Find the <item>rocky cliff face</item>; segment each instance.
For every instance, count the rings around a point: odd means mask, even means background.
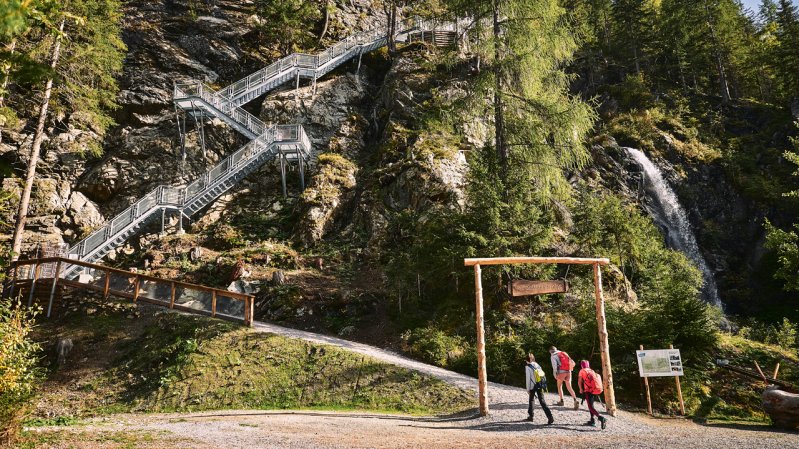
[[[101,143],[104,152],[101,158],[88,157],[85,149],[101,140],[97,134],[71,128],[67,117],[53,117],[48,124],[47,136],[34,197],[33,209],[25,239],[27,251],[42,241],[73,242],[159,184],[178,185],[194,177],[220,158],[238,148],[245,140],[229,130],[218,121],[206,123],[207,153],[200,152],[195,132],[187,135],[185,161],[179,143],[175,113],[171,102],[173,83],[197,80],[216,86],[224,86],[267,64],[278,55],[275,47],[259,38],[255,25],[264,21],[255,15],[253,1],[223,0],[204,2],[189,0],[131,1],[124,4],[123,38],[129,49],[120,79],[119,110],[114,113],[118,125],[111,129]],[[352,32],[376,26],[379,20],[378,9],[368,0],[342,0],[336,2],[323,43],[333,42]],[[0,159],[20,173],[24,170],[32,136],[25,120],[16,130],[4,130],[0,153]],[[4,188],[19,193],[18,184],[12,177],[4,181]],[[330,122],[340,117],[323,115],[310,119],[325,118]],[[309,32],[319,32],[316,27],[312,25]],[[288,116],[275,116],[276,121]]]

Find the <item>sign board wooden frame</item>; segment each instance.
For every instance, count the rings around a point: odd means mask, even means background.
[[[502,258],[470,258],[464,259],[464,266],[473,266],[475,278],[476,321],[477,335],[478,389],[479,408],[481,416],[486,416],[489,412],[487,389],[487,374],[485,348],[485,337],[484,314],[481,269],[481,265],[530,264],[573,264],[592,265],[594,278],[596,315],[598,327],[599,347],[603,373],[604,394],[607,409],[611,416],[615,416],[617,411],[609,351],[608,335],[605,316],[604,301],[600,266],[610,264],[609,259],[605,258],[542,257],[506,257]]]

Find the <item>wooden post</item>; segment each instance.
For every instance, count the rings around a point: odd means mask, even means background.
[[[777,380],[780,367],[780,362],[776,362],[778,363],[776,364],[772,378]]]
[[[37,263],[34,267],[33,277],[31,281],[31,286],[29,294],[28,307],[32,306],[36,282],[38,278],[40,271],[41,264]]]
[[[647,411],[649,415],[653,415],[652,405],[650,391],[650,387],[648,379],[645,375],[644,380],[646,392],[647,406]],[[638,347],[642,352],[644,349],[643,344]]]
[[[485,348],[485,333],[483,311],[483,298],[481,278],[481,268],[479,264],[474,265],[475,281],[476,313],[477,356],[478,366],[478,388],[479,410],[481,416],[487,416],[489,412],[489,408],[487,392],[487,374]]]
[[[104,291],[103,296],[104,294],[104,299],[107,299],[109,295],[110,283],[110,270],[106,269],[105,272],[105,276]]]
[[[133,302],[136,303],[139,295],[140,285],[140,276],[137,274],[136,276],[134,289]]]
[[[46,317],[48,318],[51,316],[51,312],[54,299],[54,295],[56,290],[60,272],[61,266],[61,260],[59,260],[56,265],[56,267],[50,293],[47,312]]]
[[[680,406],[681,415],[685,417],[685,409],[683,397],[681,389],[680,376],[674,376],[675,380],[676,387],[678,395]],[[674,349],[672,343],[669,347],[669,349]]]
[[[605,400],[608,412],[612,416],[616,416],[616,410],[615,393],[613,383],[611,363],[609,353],[609,349],[608,334],[606,324],[602,283],[601,271],[599,263],[593,263],[593,269],[594,275],[596,318],[597,318],[599,342],[602,365]]]
[[[216,316],[216,306],[217,300],[216,291],[214,290],[212,290],[212,303],[211,308],[212,308],[211,312],[211,316],[214,317]]]
[[[171,284],[171,288],[170,309],[173,309],[174,307],[176,292],[176,285],[174,281],[172,281]]]
[[[769,381],[768,380],[764,374],[761,368],[756,360],[754,362],[755,368],[756,366],[757,371],[763,380],[767,387],[769,385]]]
[[[18,264],[14,266],[14,267],[11,286],[10,285],[9,298],[13,300],[13,297],[18,276],[19,265]]]

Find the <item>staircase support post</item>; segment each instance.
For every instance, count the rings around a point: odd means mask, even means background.
[[[363,52],[361,51],[359,51],[357,68],[356,71],[356,75],[359,75],[360,69],[361,68],[362,56]]]
[[[305,180],[304,165],[305,163],[304,158],[301,151],[299,149],[298,151],[299,173],[300,177],[300,181],[301,191],[304,191],[305,187]]]
[[[300,73],[298,69],[296,77],[295,94],[295,101],[299,101],[299,91],[298,93],[300,82]]]
[[[286,173],[285,160],[285,156],[281,150],[280,155],[280,157],[279,155],[280,161],[281,179],[282,183],[282,190],[284,198],[288,197],[287,196]]]

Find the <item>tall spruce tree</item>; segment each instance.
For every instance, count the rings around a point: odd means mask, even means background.
[[[117,0],[83,0],[64,3],[60,9],[52,11],[53,15],[49,20],[60,24],[57,32],[53,32],[47,27],[42,27],[18,44],[33,56],[45,55],[51,70],[41,95],[37,124],[28,160],[28,166],[17,213],[11,248],[13,257],[17,258],[21,250],[24,229],[47,119],[50,108],[69,118],[70,125],[93,131],[98,137],[96,142],[81,150],[94,154],[100,154],[100,142],[107,128],[114,123],[109,112],[116,107],[115,101],[118,87],[115,77],[121,71],[125,48],[121,38],[121,3]]]
[[[776,34],[778,42],[777,60],[778,62],[777,67],[784,95],[790,101],[799,97],[799,17],[796,6],[792,4],[791,0],[779,0],[779,4],[777,14],[777,29]]]

